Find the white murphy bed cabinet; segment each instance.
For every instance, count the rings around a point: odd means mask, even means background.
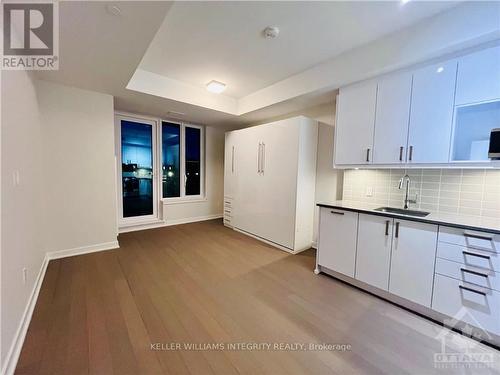
[[[379,166],[398,167],[434,165],[463,167],[463,162],[474,163],[489,163],[486,144],[491,128],[497,127],[500,119],[500,45],[413,70],[390,74],[340,88],[337,100],[337,119],[334,164],[339,167],[374,167]]]
[[[446,324],[453,323],[453,328],[466,329],[465,323],[488,333],[480,338],[500,346],[500,235],[487,232],[451,227],[445,225],[408,220],[399,218],[327,207],[320,207],[320,224],[316,274],[323,272]]]
[[[312,244],[315,190],[316,156],[318,131],[317,122],[302,116],[292,118],[263,125],[251,127],[226,133],[225,156],[224,211],[224,223],[228,226],[270,243],[284,250],[296,252],[310,248]]]

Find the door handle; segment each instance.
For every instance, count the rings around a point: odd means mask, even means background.
[[[489,260],[490,258],[490,256],[476,253],[471,252],[467,251],[463,251],[461,252],[465,255],[468,255],[477,257]]]
[[[464,268],[459,269],[463,272],[473,274],[479,276],[481,276],[487,278],[489,277],[489,275],[484,273],[472,270],[471,270]]]
[[[493,239],[492,237],[485,236],[473,234],[467,233],[462,234],[466,237],[471,238],[480,239],[490,241],[494,240]]]
[[[388,236],[389,234],[389,228],[390,220],[388,220],[384,223],[386,224],[385,227],[385,236]]]
[[[332,211],[330,212],[333,214],[340,215],[344,215],[344,212]]]
[[[232,154],[231,159],[232,157],[231,164],[231,172],[234,173],[234,160],[235,152],[235,148],[236,147],[232,146]]]
[[[264,175],[265,170],[266,152],[266,145],[263,141],[262,146],[262,154],[261,169],[261,173],[263,173]]]
[[[461,285],[459,285],[459,288],[463,290],[465,290],[478,294],[485,296],[486,296],[486,292],[477,290],[476,289]]]
[[[403,161],[403,155],[404,147],[402,146],[400,146],[399,161]]]
[[[412,161],[413,155],[413,146],[410,146],[409,149],[409,161]]]
[[[261,172],[261,150],[262,144],[263,143],[259,142],[258,149],[258,160],[257,173],[260,174]]]
[[[395,234],[395,238],[399,238],[399,231],[400,223],[398,222],[396,222]]]
[[[370,148],[367,148],[366,153],[366,162],[370,162]]]

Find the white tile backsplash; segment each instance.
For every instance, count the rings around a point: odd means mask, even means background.
[[[401,177],[407,172],[411,179],[410,192],[410,199],[417,197],[417,204],[410,204],[410,208],[455,213],[478,216],[500,217],[500,170],[438,169],[413,169],[409,170],[389,169],[371,170],[346,170],[344,174],[343,199],[399,207],[403,207],[404,189],[398,190],[398,183]],[[367,197],[367,192],[370,187],[373,195]]]

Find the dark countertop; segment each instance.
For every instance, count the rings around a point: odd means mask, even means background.
[[[486,231],[491,233],[500,234],[500,218],[465,215],[442,212],[431,212],[427,217],[419,217],[376,211],[374,209],[382,206],[379,204],[372,204],[363,202],[347,201],[340,200],[329,202],[318,202],[316,206],[371,214],[380,216],[396,218],[420,222],[426,223],[467,229],[469,230]]]

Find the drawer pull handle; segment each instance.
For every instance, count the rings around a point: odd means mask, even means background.
[[[343,212],[331,211],[332,214],[343,215],[345,214]]]
[[[472,238],[485,240],[490,241],[494,240],[493,239],[492,237],[485,236],[473,234],[467,233],[462,234],[466,237]]]
[[[398,222],[396,222],[395,234],[395,238],[399,238],[399,229],[400,223]]]
[[[465,290],[478,294],[485,296],[486,296],[486,292],[481,291],[468,287],[461,285],[459,285],[459,288]]]
[[[384,223],[386,223],[385,230],[385,235],[388,236],[389,234],[389,227],[390,221],[388,220]]]
[[[464,272],[487,278],[488,278],[489,275],[487,274],[476,271],[470,270],[465,268],[461,268],[461,271]]]
[[[487,255],[479,254],[467,251],[463,251],[461,252],[465,255],[468,255],[477,257],[490,260],[490,256]]]

